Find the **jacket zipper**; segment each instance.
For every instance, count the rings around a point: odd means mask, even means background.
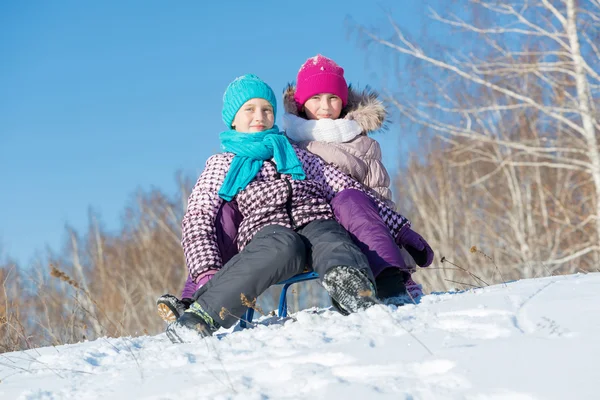
[[[288,178],[284,178],[287,188],[287,197],[285,206],[287,215],[294,230],[298,227],[297,226],[296,222],[292,214],[292,187],[291,183]],[[281,179],[281,174],[277,170],[276,165],[271,159],[267,161],[275,168],[276,174],[277,179]]]
[[[288,188],[288,197],[286,203],[286,210],[291,222],[292,228],[292,229],[296,230],[297,226],[295,219],[293,218],[292,211],[292,187],[291,183],[289,179],[285,178],[285,181]]]

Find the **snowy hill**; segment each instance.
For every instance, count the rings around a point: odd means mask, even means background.
[[[305,310],[284,321],[263,318],[258,327],[242,331],[222,331],[215,337],[188,344],[172,345],[164,334],[152,337],[101,339],[91,342],[0,354],[0,399],[293,399],[298,398],[329,399],[599,399],[600,391],[597,381],[600,352],[600,273],[526,280],[462,293],[427,295],[418,306],[378,307],[347,317],[328,310]]]

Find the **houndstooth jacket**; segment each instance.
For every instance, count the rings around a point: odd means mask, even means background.
[[[333,166],[325,163],[322,159],[305,150],[295,147],[294,148],[306,174],[306,180],[294,180],[288,175],[278,173],[273,161],[266,161],[254,180],[236,196],[239,209],[243,217],[238,233],[238,247],[240,252],[261,228],[274,224],[296,229],[318,219],[335,219],[329,204],[335,194],[344,189],[352,188],[367,192],[378,204],[379,212],[395,238],[403,226],[410,224],[408,220],[390,208],[368,189]],[[187,211],[182,222],[182,244],[188,268],[194,280],[208,270],[222,267],[221,257],[217,244],[215,222],[218,211],[223,201],[218,194],[234,156],[232,153],[220,153],[210,157],[189,198]]]

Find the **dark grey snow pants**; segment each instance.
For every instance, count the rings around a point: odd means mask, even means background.
[[[354,243],[345,229],[334,220],[316,220],[295,231],[278,225],[270,225],[261,229],[241,252],[236,255],[208,282],[194,295],[201,306],[217,323],[226,328],[233,326],[248,308],[242,304],[241,295],[252,301],[273,285],[302,272],[307,266],[317,272],[321,279],[330,268],[337,266],[346,266],[358,268],[373,281],[373,276],[366,257]]]

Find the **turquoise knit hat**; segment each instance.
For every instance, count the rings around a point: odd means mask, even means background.
[[[255,98],[261,98],[267,100],[273,107],[274,116],[276,116],[277,108],[277,104],[275,95],[271,87],[254,74],[247,74],[237,78],[229,84],[223,96],[222,120],[230,129],[236,114],[243,104],[249,100]]]

